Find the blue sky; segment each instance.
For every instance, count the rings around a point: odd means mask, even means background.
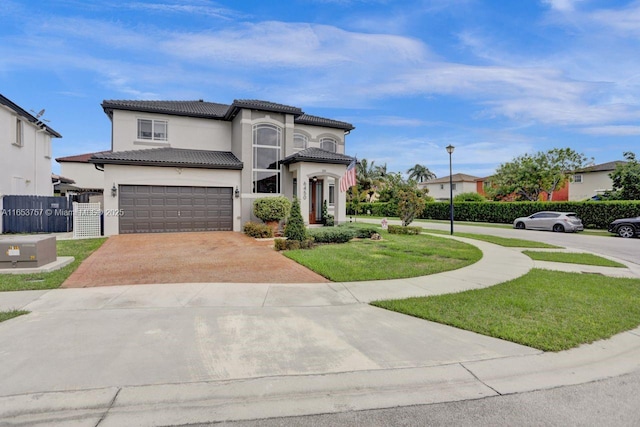
[[[454,144],[453,171],[484,177],[517,155],[567,146],[601,163],[621,159],[624,151],[640,152],[640,1],[594,0],[370,0],[210,1],[203,0],[125,1],[105,0],[97,2],[74,0],[23,1],[3,0],[0,12],[0,92],[27,110],[47,109],[44,117],[64,137],[53,142],[54,157],[110,149],[110,123],[99,104],[105,99],[194,100],[229,103],[236,99],[261,99],[301,107],[306,113],[350,122],[357,127],[347,138],[347,153],[386,165],[389,171],[402,172],[419,162],[440,176],[448,176],[447,145]]]

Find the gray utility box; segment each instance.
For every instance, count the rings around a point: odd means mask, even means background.
[[[56,245],[56,240],[55,236],[37,236],[6,236],[0,237],[0,269],[15,268],[30,268],[39,267],[53,262],[57,260]]]

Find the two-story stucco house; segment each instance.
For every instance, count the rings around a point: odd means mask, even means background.
[[[454,198],[458,194],[473,192],[477,192],[476,182],[479,178],[474,176],[459,173],[451,175],[451,188],[450,185],[450,176],[430,180],[418,184],[418,187],[422,189],[428,189],[428,194],[437,201],[442,201],[449,200],[452,192]]]
[[[53,196],[51,157],[51,138],[61,138],[61,135],[43,122],[4,96],[0,94],[0,210],[4,208],[3,203],[3,197],[8,195]],[[3,230],[2,222],[0,218],[0,234]]]
[[[354,127],[349,123],[305,114],[300,108],[257,100],[235,100],[231,105],[200,101],[146,101],[104,100],[102,107],[112,123],[112,151],[94,154],[89,161],[104,172],[104,234],[220,230],[241,231],[243,223],[255,219],[252,213],[253,201],[258,198],[282,195],[291,198],[298,196],[303,217],[309,224],[321,221],[322,203],[326,201],[337,223],[345,222],[345,194],[338,191],[340,178],[353,158],[345,154],[345,137]]]
[[[0,144],[1,148],[0,165],[0,198],[5,195],[26,195],[49,196],[53,195],[51,159],[51,138],[61,138],[61,135],[43,122],[4,96],[0,94]]]
[[[613,172],[618,164],[624,164],[627,162],[621,161],[610,162],[589,166],[574,172],[570,183],[568,192],[570,201],[578,201],[590,199],[594,196],[602,194],[613,189],[613,182],[609,174]]]

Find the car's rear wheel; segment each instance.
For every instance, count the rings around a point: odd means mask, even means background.
[[[516,229],[524,229],[526,228],[524,223],[523,222],[519,222],[517,223],[516,224]]]
[[[634,236],[635,234],[635,230],[632,226],[628,225],[623,225],[618,228],[617,232],[620,237],[626,238],[630,238]]]
[[[553,227],[553,231],[556,232],[564,232],[565,230],[564,226],[561,224],[555,224]]]

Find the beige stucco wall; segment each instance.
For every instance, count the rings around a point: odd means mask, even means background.
[[[569,183],[569,201],[578,201],[588,199],[597,194],[601,194],[605,191],[612,189],[612,181],[608,174],[613,171],[604,171],[600,172],[594,172],[582,173],[582,183],[572,182]]]
[[[240,171],[234,170],[193,169],[166,167],[150,167],[115,165],[105,165],[105,179],[104,208],[105,212],[112,212],[118,209],[118,197],[111,197],[110,190],[113,185],[117,187],[121,185],[145,185],[178,186],[225,187],[231,187],[235,190],[240,183]],[[104,229],[105,235],[114,235],[119,233],[119,218],[115,216],[104,216]],[[234,198],[233,214],[234,212],[233,231],[241,231],[240,199]]]
[[[90,163],[70,162],[60,162],[60,175],[66,178],[73,179],[75,182],[74,186],[86,189],[100,189],[104,188],[104,172],[95,168],[94,164]]]
[[[317,126],[302,125],[298,124],[294,126],[294,133],[298,132],[308,137],[308,148],[313,147],[320,148],[320,140],[323,138],[333,138],[337,143],[337,147],[336,152],[343,154],[345,154],[345,133],[343,130]],[[285,157],[301,150],[293,148],[293,137],[290,142],[286,147],[286,152]]]
[[[0,195],[30,195],[53,196],[53,188],[51,178],[51,136],[27,120],[23,118],[23,147],[14,145],[16,137],[16,120],[18,116],[14,111],[0,104]]]
[[[226,121],[158,114],[152,113],[145,113],[115,110],[113,114],[113,151],[120,151],[146,149],[168,146],[175,148],[223,151],[231,151],[231,123]],[[164,142],[137,140],[137,127],[138,119],[147,119],[166,120],[168,124],[167,129],[168,141]]]
[[[449,182],[444,183],[435,183],[431,184],[427,183],[422,186],[426,187],[429,191],[428,195],[437,200],[449,200],[450,196],[450,191]],[[456,187],[453,191],[453,197],[459,194],[473,192],[473,193],[477,192],[476,183],[474,182],[459,182],[453,181]],[[444,187],[441,189],[440,187]]]

